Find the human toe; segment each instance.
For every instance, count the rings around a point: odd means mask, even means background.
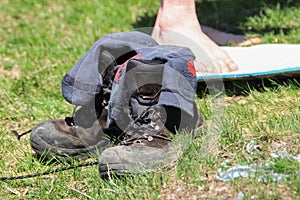
[[[238,43],[238,46],[244,47],[247,46],[251,46],[252,45],[261,43],[261,39],[257,37],[253,38],[251,38],[247,39],[242,42]]]
[[[239,69],[239,66],[232,60],[230,60],[227,64],[227,69],[230,71],[235,71]]]

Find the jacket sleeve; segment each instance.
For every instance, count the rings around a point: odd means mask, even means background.
[[[106,35],[97,41],[95,43],[91,48],[62,79],[62,95],[69,103],[82,106],[86,105],[95,100],[95,96],[101,92],[103,81],[103,75],[108,67],[112,65],[117,65],[121,64],[136,54],[136,50],[143,47],[149,47],[158,45],[150,36],[140,32],[124,32],[122,33],[118,33]]]

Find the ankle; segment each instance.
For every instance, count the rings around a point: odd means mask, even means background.
[[[176,9],[180,9],[182,11],[189,11],[189,13],[194,13],[196,12],[195,1],[193,0],[163,0],[161,4],[161,8],[164,10],[168,10],[169,9],[171,10]]]
[[[177,27],[181,29],[186,28],[196,27],[200,27],[200,25],[198,19],[196,15],[188,11],[186,11],[180,7],[172,9],[169,8],[166,10],[161,9],[160,12],[160,16],[157,21],[156,24],[161,29],[173,29]]]

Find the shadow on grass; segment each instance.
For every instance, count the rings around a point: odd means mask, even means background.
[[[286,86],[290,85],[292,87],[300,88],[300,74],[293,74],[295,75],[287,76],[283,76],[283,75],[270,78],[243,79],[241,80],[225,81],[223,82],[224,86],[224,90],[227,96],[234,96],[238,95],[247,96],[251,90],[260,91],[258,92],[263,92],[269,89],[275,89],[281,86]],[[199,82],[198,85],[197,90],[197,94],[200,98],[204,96],[210,92],[208,91],[212,92],[212,89],[208,90],[207,85],[213,85],[213,83],[211,83]],[[223,80],[218,80],[219,82]]]
[[[209,0],[203,0],[201,1],[196,1],[196,5],[197,15],[201,24],[210,26],[226,32],[241,34],[245,33],[245,28],[241,26],[245,20],[249,17],[259,14],[264,6],[273,7],[278,4],[282,7],[287,7],[296,6],[300,5],[300,2],[297,0],[255,0],[257,1],[249,0],[217,0],[213,1]],[[142,17],[141,15],[139,19],[136,23],[132,24],[134,28],[149,27],[153,27],[156,19],[156,14],[152,15],[152,14],[145,13]],[[264,32],[269,30],[260,30]]]

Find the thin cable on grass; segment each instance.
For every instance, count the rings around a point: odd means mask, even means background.
[[[19,141],[20,141],[21,137],[31,132],[33,130],[31,129],[27,131],[20,134],[15,130],[11,130],[12,133],[16,136]]]
[[[87,166],[98,165],[98,161],[93,161],[95,162],[89,162],[76,165],[73,165],[56,169],[47,171],[45,172],[31,174],[15,176],[5,177],[0,177],[0,181],[14,180],[30,178],[46,175],[47,175],[59,172],[68,170],[73,169],[79,168]]]

